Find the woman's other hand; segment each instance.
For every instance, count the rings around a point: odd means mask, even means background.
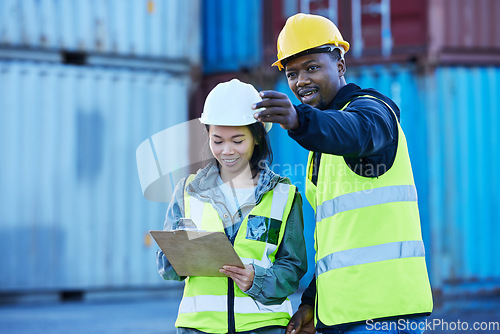
[[[234,266],[223,266],[219,271],[224,274],[232,278],[239,288],[244,292],[251,288],[253,281],[255,273],[254,267],[250,264],[251,265],[245,265],[245,269]]]

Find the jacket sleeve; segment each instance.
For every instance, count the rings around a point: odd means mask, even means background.
[[[305,305],[309,305],[314,307],[315,302],[316,288],[316,280],[314,275],[309,285],[304,291],[301,298],[301,304],[298,306]]]
[[[163,230],[168,231],[175,230],[180,219],[180,218],[184,217],[184,189],[186,178],[183,178],[177,185],[172,196],[169,206],[167,210],[166,217]],[[164,280],[171,280],[182,281],[186,277],[177,275],[175,271],[168,260],[159,248],[156,253],[156,257],[158,270],[160,275],[162,276]]]
[[[300,279],[303,277],[307,270],[307,261],[305,241],[303,231],[303,224],[302,201],[300,193],[297,190],[286,225],[283,239],[276,254],[276,258],[273,266],[267,269],[254,264],[255,274],[252,287],[248,290],[245,293],[263,304],[280,304],[290,295],[298,289]]]
[[[320,110],[304,104],[295,106],[299,118],[300,128],[295,131],[288,131],[290,137],[298,142],[301,146],[310,151],[318,152],[349,157],[364,157],[378,154],[396,142],[398,131],[392,111],[386,107],[383,103],[371,98],[358,98],[351,102],[344,111],[336,110]]]

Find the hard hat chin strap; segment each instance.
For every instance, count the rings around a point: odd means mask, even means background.
[[[324,45],[318,47],[312,48],[298,53],[282,60],[281,63],[283,67],[286,67],[286,64],[290,61],[299,57],[300,57],[311,54],[320,53],[326,53],[335,51],[335,49],[338,49],[340,53],[340,59],[344,59],[344,52],[345,54],[343,47],[338,46],[334,45]]]
[[[334,49],[338,49],[339,50],[341,59],[345,58],[344,57],[345,51],[344,53],[344,48],[340,46],[332,45],[324,45],[317,48],[312,49],[320,49],[325,50],[321,52],[332,52],[336,50]]]

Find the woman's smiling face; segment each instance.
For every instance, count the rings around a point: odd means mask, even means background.
[[[210,148],[212,153],[218,162],[222,173],[228,173],[234,175],[239,174],[247,168],[249,168],[249,163],[254,151],[255,141],[250,130],[247,126],[227,126],[209,125],[209,136]]]

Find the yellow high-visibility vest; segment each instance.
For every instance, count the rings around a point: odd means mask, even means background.
[[[292,310],[291,304],[288,298],[281,304],[275,305],[264,305],[244,293],[237,285],[233,282],[234,296],[228,296],[229,288],[228,277],[188,277],[185,281],[184,293],[179,309],[176,327],[188,327],[211,333],[227,333],[229,329],[228,316],[229,309],[228,305],[234,301],[234,328],[237,332],[246,331],[269,326],[286,326],[291,316]],[[234,242],[234,248],[244,264],[255,264],[265,268],[270,268],[274,263],[276,253],[283,238],[286,222],[292,206],[296,187],[288,184],[279,183],[274,189],[264,194],[259,204],[255,206],[242,222]],[[210,203],[201,201],[184,191],[185,217],[193,220],[199,230],[224,232],[223,224],[216,211]],[[256,228],[260,231],[267,231],[257,236],[252,235]],[[187,180],[186,185],[193,179],[195,175],[191,175]]]
[[[405,135],[398,123],[398,144],[395,160],[391,168],[377,178],[363,177],[352,171],[341,156],[322,154],[318,172],[317,185],[311,183],[312,169],[312,151],[309,155],[306,183],[306,197],[315,210],[316,222],[315,238],[316,258],[316,319],[328,326],[412,314],[426,314],[432,311],[433,303],[424,255],[424,247],[422,239],[416,192]]]

